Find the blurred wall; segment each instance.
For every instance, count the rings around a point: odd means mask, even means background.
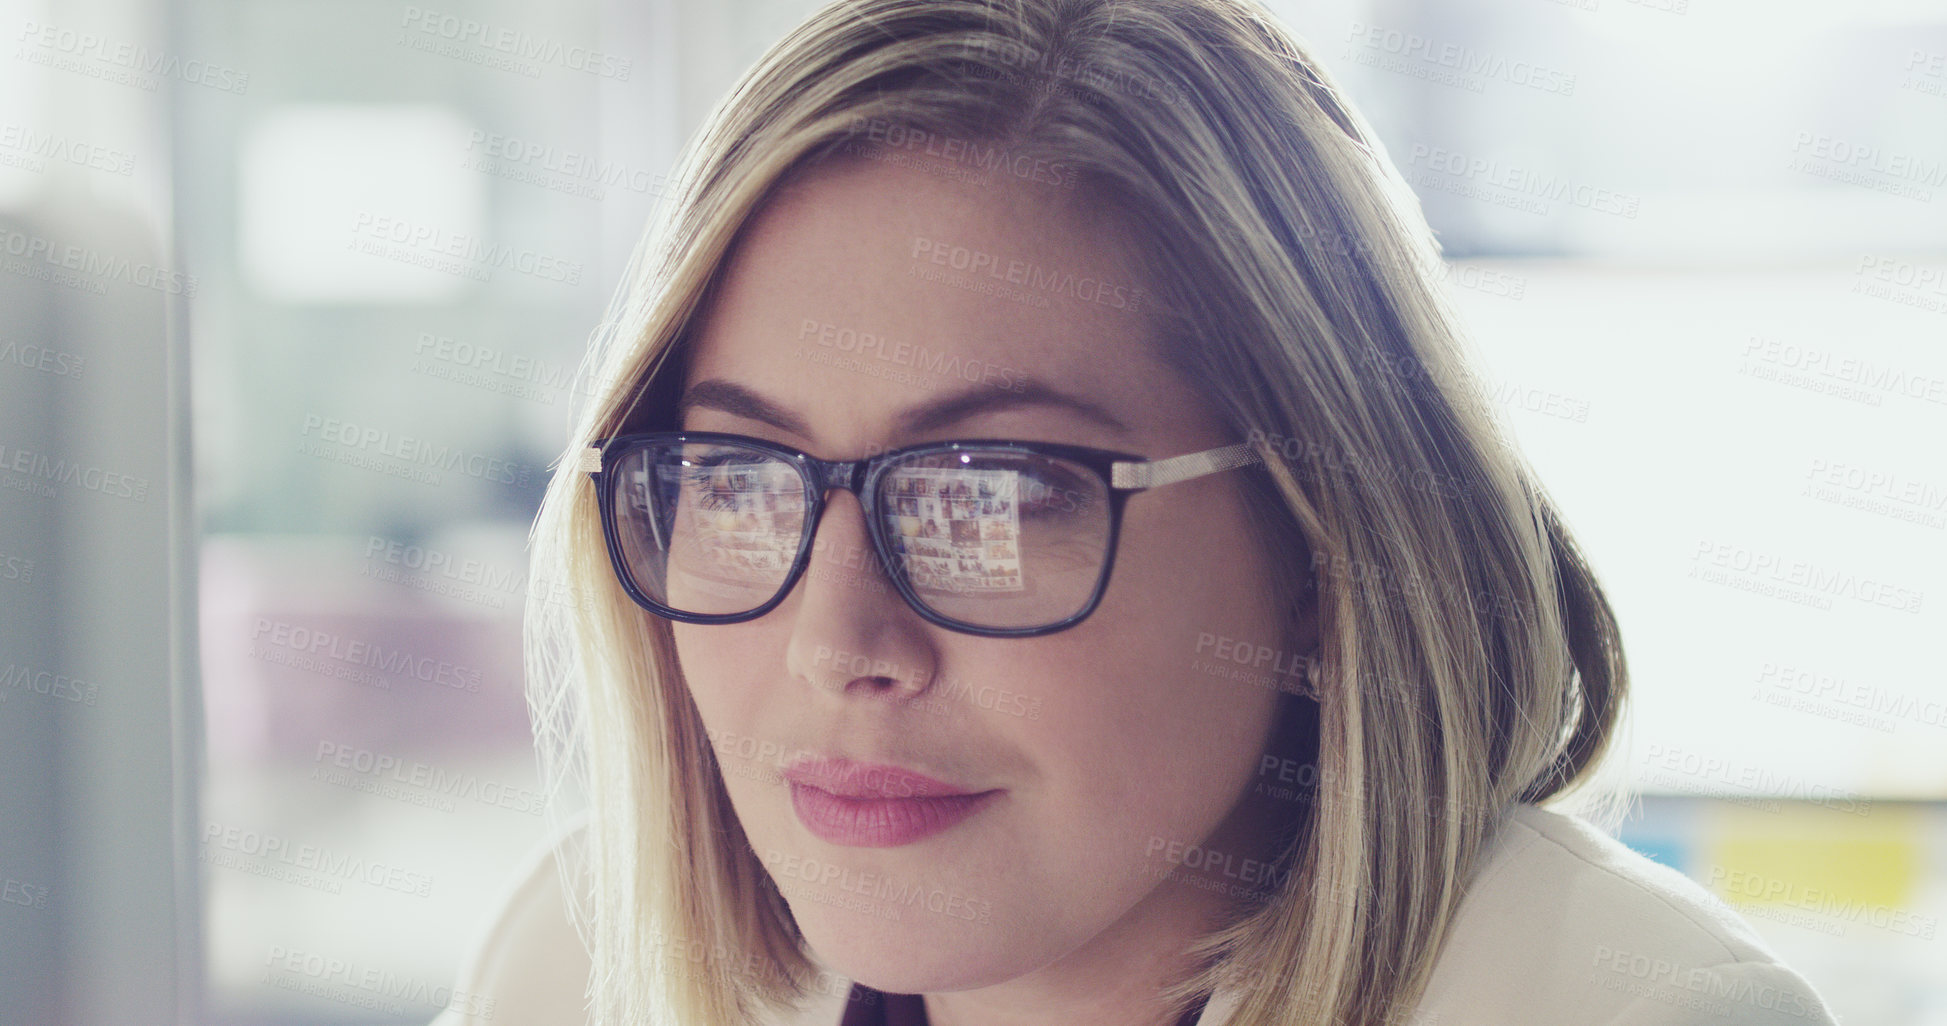
[[[196,803],[192,767],[201,724],[195,696],[193,531],[188,474],[187,369],[179,323],[182,280],[169,251],[169,96],[80,75],[59,76],[27,59],[51,18],[44,5],[1,6],[12,55],[0,65],[0,124],[10,157],[0,201],[0,605],[0,863],[0,1017],[13,1024],[190,1022],[200,985],[199,900],[189,836]],[[61,6],[60,23],[112,41],[165,49],[159,7],[84,1]]]

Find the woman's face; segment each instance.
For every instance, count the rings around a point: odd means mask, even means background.
[[[860,504],[850,492],[831,491],[810,567],[783,602],[763,617],[736,625],[673,625],[679,659],[745,835],[786,898],[816,957],[835,971],[892,993],[962,991],[1067,973],[1118,981],[1213,922],[1222,892],[1181,882],[1194,875],[1240,885],[1262,851],[1254,823],[1280,803],[1252,799],[1279,692],[1221,674],[1238,645],[1266,646],[1289,664],[1293,635],[1272,607],[1271,569],[1248,530],[1235,471],[1130,495],[1109,585],[1094,613],[1076,627],[1030,639],[982,638],[929,625],[902,602],[872,559]],[[1074,191],[1025,179],[972,184],[910,167],[864,160],[824,167],[778,195],[749,227],[693,335],[684,393],[704,382],[727,383],[762,401],[758,407],[714,398],[684,404],[682,429],[757,435],[828,459],[857,458],[918,441],[983,437],[1066,443],[1168,457],[1233,441],[1197,394],[1159,360],[1116,225],[1074,203]],[[809,828],[781,771],[807,755],[895,766],[984,796],[954,825],[915,840],[830,838]],[[1080,402],[1023,401],[1020,379]],[[1221,856],[1222,871],[1186,869]]]

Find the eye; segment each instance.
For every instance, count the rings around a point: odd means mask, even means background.
[[[741,449],[722,448],[705,452],[684,454],[682,462],[686,480],[696,484],[714,483],[722,480],[729,469],[742,466],[756,467],[771,462],[771,457]]]
[[[767,461],[768,457],[744,449],[728,448],[685,454],[685,462],[695,466],[714,467],[740,463],[750,464]]]

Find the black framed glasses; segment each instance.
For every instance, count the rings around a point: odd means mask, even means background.
[[[1124,502],[1131,493],[1256,463],[1261,457],[1247,442],[1156,460],[1121,452],[1062,444],[980,439],[920,443],[857,460],[823,460],[773,441],[717,432],[654,432],[614,436],[588,445],[579,466],[596,484],[605,536],[615,571],[633,601],[664,618],[698,624],[736,623],[760,617],[783,601],[809,564],[830,488],[853,491],[863,508],[874,557],[900,595],[919,616],[943,628],[982,636],[1023,637],[1051,633],[1077,624],[1095,609],[1109,581]]]

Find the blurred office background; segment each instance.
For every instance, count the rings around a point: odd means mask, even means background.
[[[781,0],[406,4],[357,0],[0,0],[0,689],[0,1021],[30,1023],[409,1024],[431,1019],[500,887],[542,836],[539,786],[520,688],[525,532],[567,429],[574,369],[683,144],[742,69],[810,8]],[[1941,916],[1947,915],[1947,614],[1947,5],[1934,2],[1759,3],[1754,0],[1331,0],[1276,4],[1377,129],[1443,240],[1486,384],[1619,603],[1635,678],[1635,708],[1617,765],[1644,795],[1622,838],[1732,900],[1851,1024],[1947,1023]],[[369,970],[385,987],[344,986]]]

